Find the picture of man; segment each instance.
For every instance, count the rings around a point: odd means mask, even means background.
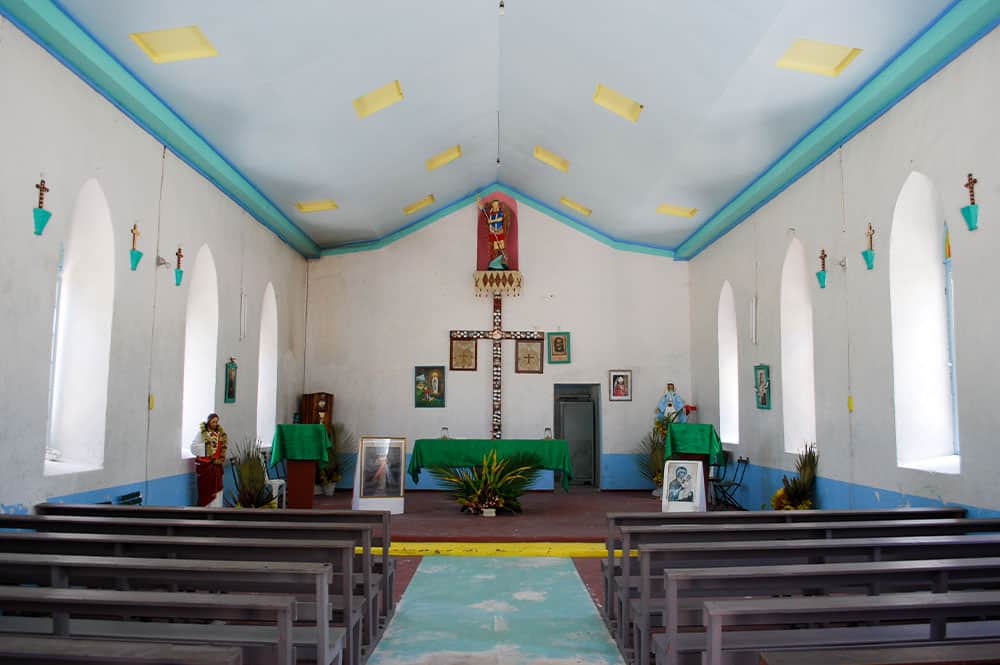
[[[363,463],[363,484],[362,497],[397,497],[402,496],[401,487],[401,454],[399,448],[374,446],[366,448]]]

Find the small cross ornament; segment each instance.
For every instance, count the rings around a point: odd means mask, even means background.
[[[975,200],[975,186],[979,181],[974,177],[972,173],[969,173],[967,177],[967,181],[964,187],[969,190],[970,205],[976,205]]]
[[[134,224],[130,232],[132,237],[132,244],[131,248],[134,252],[137,248],[137,239],[140,234],[137,224]]]
[[[826,271],[826,260],[828,255],[825,251],[825,249],[821,249],[819,257],[821,264],[821,271]]]
[[[35,185],[35,186],[38,191],[38,208],[43,210],[44,206],[44,202],[45,194],[51,190],[46,186],[45,178],[41,178],[39,183]]]
[[[873,239],[875,232],[871,223],[869,221],[867,228],[867,230],[865,234],[867,238],[867,249],[872,252],[873,248]]]
[[[177,260],[176,269],[180,270],[182,266],[182,259],[185,258],[181,247],[178,247],[177,252],[175,253]]]

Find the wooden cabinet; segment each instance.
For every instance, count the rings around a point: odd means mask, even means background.
[[[301,399],[300,412],[303,424],[325,424],[332,437],[332,431],[333,421],[332,414],[334,403],[334,395],[321,392],[319,393],[303,394]]]

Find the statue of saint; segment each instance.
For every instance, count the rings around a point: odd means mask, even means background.
[[[687,421],[687,416],[684,408],[685,403],[682,397],[676,393],[674,384],[671,382],[667,384],[665,391],[658,404],[655,412],[657,421],[670,418],[676,414],[676,416],[673,422],[683,423]]]
[[[517,270],[517,209],[515,200],[500,192],[491,193],[485,203],[477,194],[477,205],[479,221],[479,228],[477,232],[477,270]]]

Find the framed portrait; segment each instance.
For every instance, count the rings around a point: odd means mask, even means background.
[[[416,366],[414,377],[415,408],[443,408],[445,404],[445,366]]]
[[[515,353],[515,373],[543,373],[543,340],[516,340]]]
[[[757,409],[772,409],[771,386],[769,376],[769,365],[754,365],[755,394],[755,401]]]
[[[360,459],[361,479],[360,498],[395,498],[402,497],[404,493],[403,463],[405,458],[405,437],[370,437],[366,436],[361,438],[361,443],[359,451]]]
[[[453,371],[475,371],[477,368],[477,349],[478,347],[476,339],[450,339],[450,364],[449,369]]]
[[[609,401],[632,401],[632,370],[616,369],[609,371]]]
[[[664,470],[664,484],[662,498],[662,511],[667,512],[700,512],[706,510],[705,501],[705,486],[702,466],[702,462],[693,460],[666,460]]]
[[[236,399],[237,371],[238,367],[235,359],[231,357],[225,366],[224,402],[225,403],[235,403]]]
[[[565,364],[571,362],[570,349],[570,332],[547,332],[548,352],[548,364]]]

